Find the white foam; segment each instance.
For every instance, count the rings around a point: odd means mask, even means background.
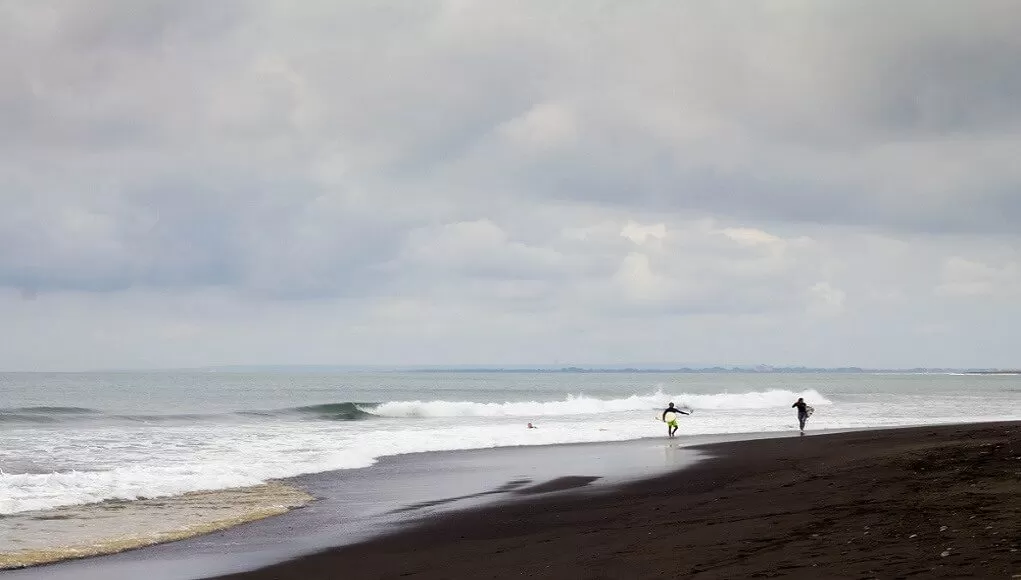
[[[54,454],[53,461],[72,461],[88,469],[59,470],[49,473],[0,473],[0,515],[118,499],[134,499],[170,496],[193,491],[223,489],[253,485],[270,480],[308,473],[366,467],[382,456],[431,451],[630,439],[650,435],[646,426],[626,421],[611,431],[547,424],[540,430],[529,430],[516,422],[498,425],[433,423],[423,421],[416,424],[323,421],[319,423],[293,422],[270,429],[264,424],[240,427],[221,426],[213,432],[208,426],[186,433],[179,429],[150,429],[145,435],[160,442],[143,455],[132,446],[139,433],[107,434]],[[52,449],[52,440],[14,443],[26,453],[44,453],[44,447]]]
[[[43,428],[5,430],[0,455],[0,495],[0,515],[114,499],[149,498],[253,485],[272,479],[331,470],[367,467],[380,457],[420,452],[512,446],[624,440],[665,435],[663,424],[656,419],[667,401],[695,409],[694,415],[681,417],[681,437],[688,435],[796,430],[796,414],[789,406],[800,396],[817,408],[809,423],[809,430],[961,422],[972,420],[1021,419],[1021,409],[1014,406],[993,417],[978,416],[985,409],[960,394],[945,397],[867,393],[833,401],[814,390],[799,392],[777,389],[741,393],[642,395],[611,399],[577,396],[556,401],[495,403],[432,401],[391,402],[369,410],[379,418],[360,421],[298,420],[285,416],[252,418],[249,422],[138,425],[83,429]],[[13,462],[27,458],[31,473],[13,473]],[[526,423],[533,422],[538,429],[527,429]]]
[[[258,484],[268,480],[328,470],[367,467],[378,457],[371,450],[354,445],[349,436],[331,439],[329,432],[321,429],[302,430],[300,426],[219,426],[197,425],[190,429],[178,427],[145,430],[144,434],[132,431],[104,432],[90,440],[78,433],[77,444],[54,448],[51,441],[21,442],[26,453],[50,452],[54,463],[70,463],[77,468],[43,473],[0,473],[0,514],[12,513],[110,500],[163,497],[194,491],[234,488]],[[144,437],[146,452],[141,453],[137,440]]]
[[[601,413],[661,409],[668,400],[694,409],[757,409],[780,408],[791,405],[797,398],[803,397],[818,405],[827,405],[832,403],[815,390],[799,392],[776,389],[766,391],[739,393],[695,394],[685,393],[670,395],[660,392],[650,395],[634,395],[626,398],[605,400],[582,395],[569,397],[564,400],[547,402],[522,402],[482,403],[467,401],[404,401],[384,403],[374,408],[361,409],[377,416],[398,418],[419,417],[520,417],[586,415]]]

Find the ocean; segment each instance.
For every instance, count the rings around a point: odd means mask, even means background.
[[[632,440],[666,435],[658,416],[668,401],[695,411],[682,419],[679,436],[795,431],[798,423],[791,405],[799,396],[815,408],[808,431],[1021,419],[1021,375],[549,373],[400,372],[300,373],[149,372],[145,373],[0,374],[0,568],[131,548],[190,536],[306,506],[314,498],[280,480],[304,474],[368,468],[382,457],[436,451]]]

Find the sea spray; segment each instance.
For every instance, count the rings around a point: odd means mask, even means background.
[[[761,392],[703,394],[682,393],[671,395],[661,391],[650,395],[637,395],[616,399],[605,399],[576,395],[559,401],[541,402],[532,401],[520,402],[482,403],[467,401],[401,401],[384,403],[373,407],[362,407],[365,412],[382,417],[520,417],[586,415],[590,414],[645,410],[663,407],[669,402],[695,409],[758,409],[781,408],[788,406],[800,397],[810,400],[816,405],[828,405],[832,402],[813,389],[799,392],[775,389]]]

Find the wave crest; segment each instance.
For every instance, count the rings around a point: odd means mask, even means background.
[[[310,416],[321,419],[345,421],[366,419],[375,416],[362,407],[370,409],[374,403],[365,403],[344,402],[336,403],[315,405],[299,407],[287,410],[291,413]]]
[[[832,402],[813,389],[801,392],[778,389],[738,393],[694,394],[686,393],[670,395],[659,392],[649,395],[635,395],[619,399],[600,399],[581,395],[568,397],[564,400],[544,402],[530,401],[526,402],[484,403],[468,401],[402,401],[382,403],[372,408],[363,406],[362,410],[372,415],[395,418],[413,417],[428,418],[455,417],[520,417],[576,415],[662,409],[670,401],[682,407],[697,409],[764,409],[789,407],[798,397],[803,397],[814,405],[826,405]]]

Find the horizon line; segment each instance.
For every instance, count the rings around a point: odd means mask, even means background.
[[[1021,367],[940,367],[936,366],[890,367],[783,365],[757,364],[752,365],[738,364],[621,364],[566,365],[556,364],[543,365],[513,364],[509,365],[461,364],[437,365],[398,365],[376,364],[354,365],[310,364],[235,364],[182,367],[115,368],[79,370],[30,370],[12,371],[0,370],[1,373],[73,374],[179,372],[311,371],[342,372],[375,371],[380,372],[553,372],[576,373],[588,372],[705,373],[751,373],[762,374],[792,372],[820,373],[827,372],[860,373],[948,373],[1021,374]]]

